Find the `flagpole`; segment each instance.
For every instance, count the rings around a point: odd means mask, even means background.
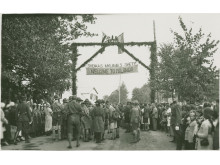
[[[121,75],[120,73],[119,82],[119,103],[120,105],[121,92],[120,91],[121,79]]]

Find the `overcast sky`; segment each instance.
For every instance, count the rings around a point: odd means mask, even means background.
[[[180,15],[188,28],[193,27],[193,32],[197,32],[201,26],[204,33],[208,35],[211,32],[213,40],[220,40],[220,22],[219,24],[220,14],[112,14],[110,15],[95,15],[97,19],[95,24],[91,25],[88,25],[88,31],[96,33],[100,36],[89,38],[81,38],[76,41],[79,42],[101,42],[102,38],[102,32],[110,36],[117,36],[124,32],[124,42],[130,42],[132,41],[137,42],[146,41],[146,42],[154,40],[153,31],[153,20],[155,20],[156,28],[156,39],[159,47],[161,43],[168,43],[173,42],[173,35],[170,30],[173,30],[179,33],[182,33],[179,23],[178,18]],[[100,98],[105,95],[110,95],[112,91],[118,88],[119,84],[119,75],[86,75],[86,69],[84,66],[77,74],[78,81],[77,82],[78,90],[77,92],[80,97],[80,93],[90,92],[93,87],[95,87],[99,93]],[[99,55],[88,64],[112,64],[134,62],[134,60],[125,53],[119,55],[117,46],[113,46],[111,47],[107,47],[104,53]],[[149,71],[147,70],[139,64],[138,69],[138,73],[124,74],[121,75],[121,82],[124,82],[129,92],[128,96],[131,98],[132,90],[136,87],[140,87],[149,81]],[[150,65],[150,54],[149,47],[141,46],[143,47],[133,46],[135,47],[126,46],[125,48],[135,55],[138,58],[143,61],[146,65]],[[78,60],[77,67],[94,54],[100,47],[98,45],[93,47],[80,47],[78,50],[81,55]],[[215,64],[220,69],[220,65],[218,62],[220,59],[219,54],[220,50],[218,50],[214,56]],[[218,45],[219,49],[220,45]]]

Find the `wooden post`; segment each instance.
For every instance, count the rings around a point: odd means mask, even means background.
[[[77,74],[76,70],[77,58],[78,55],[77,52],[78,54],[77,50],[77,46],[73,45],[75,46],[72,46],[72,54],[71,58],[72,62],[72,95],[77,95],[77,87],[76,83],[77,79],[77,75],[75,74]]]
[[[153,104],[155,101],[155,72],[156,60],[157,62],[156,57],[156,41],[155,44],[154,43],[151,47],[151,57],[150,55],[151,60],[150,69],[151,67],[150,72],[150,83],[151,91],[150,95],[151,101]]]
[[[151,92],[150,94],[151,98],[151,102],[154,103],[155,101],[155,90],[156,92],[155,87],[155,71],[157,63],[157,55],[156,57],[157,51],[156,35],[155,31],[156,33],[155,26],[155,21],[153,21],[153,26],[154,38],[154,42],[151,46],[151,54],[150,58],[151,60],[150,69],[151,67],[150,72],[150,82]]]

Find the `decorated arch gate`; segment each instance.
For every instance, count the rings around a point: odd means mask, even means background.
[[[79,70],[84,67],[95,57],[99,54],[101,54],[104,52],[106,47],[111,46],[117,46],[117,47],[128,55],[143,66],[145,68],[149,70],[150,74],[150,83],[151,91],[150,95],[151,99],[151,103],[155,101],[155,89],[154,85],[155,75],[155,67],[157,62],[157,58],[156,53],[157,47],[156,40],[152,42],[132,42],[122,43],[116,40],[110,40],[109,42],[93,43],[74,43],[71,45],[72,53],[71,59],[73,63],[72,64],[72,92],[75,96],[77,94],[77,90],[76,81],[77,79],[76,75]],[[150,66],[145,65],[145,64],[131,53],[124,47],[126,46],[150,46],[150,53],[151,51],[150,57],[151,61],[150,62]],[[87,60],[77,68],[76,67],[77,60],[78,56],[78,51],[77,47],[84,47],[86,46],[101,46],[101,48],[96,52]]]

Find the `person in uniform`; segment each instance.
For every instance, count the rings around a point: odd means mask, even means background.
[[[109,123],[110,117],[110,112],[109,108],[110,106],[109,101],[106,101],[105,104],[104,112],[105,114],[104,129],[105,130],[104,133],[105,135],[105,131],[107,131],[107,133],[110,133],[110,129],[109,125],[110,121]],[[104,135],[103,137],[104,140]]]
[[[120,105],[117,105],[114,107],[115,109],[116,114],[115,112],[115,118],[117,123],[116,134],[116,138],[119,138],[120,137],[119,133],[120,135],[120,131],[121,119],[122,114],[120,108],[121,108]]]
[[[176,141],[176,148],[177,150],[181,150],[182,148],[182,144],[183,140],[182,135],[182,117],[180,108],[176,101],[174,101],[172,106],[171,109],[171,119],[170,123],[173,131],[174,131],[174,137]]]
[[[26,96],[21,97],[22,101],[19,105],[18,103],[17,110],[17,115],[16,113],[17,122],[17,132],[15,133],[14,142],[15,146],[17,144],[16,140],[18,135],[21,130],[25,138],[25,142],[28,143],[30,143],[29,136],[29,126],[32,121],[30,107],[27,105],[26,100]]]
[[[32,136],[35,137],[36,137],[37,133],[37,125],[38,123],[37,114],[38,116],[37,111],[37,105],[35,102],[33,105],[33,109],[32,113],[33,121],[31,126],[33,127],[31,127],[32,131]]]
[[[119,114],[115,111],[117,110],[111,105],[110,104],[109,111],[109,116],[110,130],[111,136],[110,140],[115,140],[116,139],[116,135],[117,123],[117,117],[119,117],[115,114]]]
[[[40,110],[41,116],[41,122],[42,120],[41,125],[41,135],[44,135],[45,133],[45,113],[44,108],[45,110],[44,106],[45,108],[44,102],[41,106],[41,112]]]
[[[61,137],[62,139],[66,139],[67,137],[67,117],[66,106],[68,102],[69,101],[65,98],[64,97],[63,102],[61,114],[62,115],[61,130]]]
[[[144,107],[143,120],[144,126],[143,130],[145,131],[149,131],[149,123],[150,119],[149,118],[150,108],[148,104],[145,104]]]
[[[104,118],[105,116],[103,108],[101,108],[101,102],[102,104],[101,100],[97,100],[95,103],[96,105],[92,111],[91,114],[92,112],[91,116],[93,119],[93,125],[94,133],[94,137],[96,141],[96,143],[101,143],[102,139],[102,134],[104,131]]]
[[[37,125],[37,136],[40,136],[41,134],[41,125],[42,121],[41,118],[41,114],[40,110],[41,104],[38,104],[37,107],[37,122],[38,120]]]
[[[56,135],[55,130],[57,126],[58,132],[58,139],[61,140],[61,116],[62,106],[59,102],[59,98],[56,94],[54,97],[55,100],[53,104],[52,105],[52,109],[53,113],[52,118],[52,129],[53,139],[56,140]]]
[[[70,96],[69,99],[69,101],[66,106],[67,116],[67,126],[68,138],[69,146],[67,148],[71,149],[72,147],[71,143],[73,136],[73,130],[75,127],[76,133],[75,131],[76,137],[76,147],[79,147],[80,145],[79,141],[80,133],[80,118],[83,113],[82,114],[82,109],[80,104],[76,102],[77,97],[75,96]]]
[[[132,143],[135,143],[139,141],[140,139],[140,127],[141,113],[138,101],[136,99],[133,103],[133,106],[131,110],[130,122],[131,124],[133,135],[133,139]]]
[[[90,116],[89,107],[88,109],[89,100],[87,99],[81,104],[82,106],[84,116],[81,117],[81,123],[83,127],[82,127],[83,129],[82,134],[83,132],[84,141],[87,142],[90,140],[90,136],[91,122],[92,121]]]
[[[158,110],[155,105],[155,103],[153,103],[152,106],[152,121],[153,127],[153,131],[156,131],[157,130],[157,126],[158,114]]]
[[[130,123],[130,113],[132,108],[131,103],[131,101],[127,101],[127,104],[124,109],[124,119],[126,127],[126,129],[125,133],[127,133],[131,132]]]

